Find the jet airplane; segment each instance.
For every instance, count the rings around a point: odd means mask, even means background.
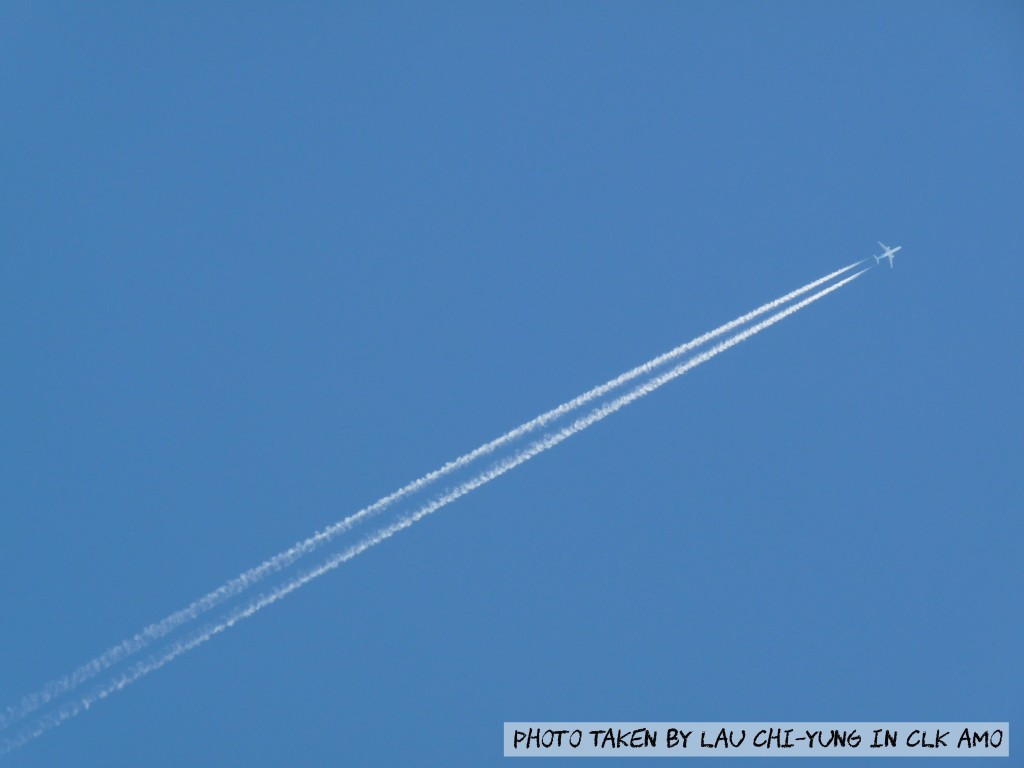
[[[889,247],[879,241],[879,245],[884,249],[884,253],[880,255],[875,255],[876,263],[880,263],[883,259],[888,258],[890,267],[891,269],[893,266],[894,258],[896,253],[903,247],[901,246]]]

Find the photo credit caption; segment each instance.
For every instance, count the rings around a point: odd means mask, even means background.
[[[838,756],[883,757],[1009,757],[1009,723],[951,722],[817,722],[722,723],[622,722],[505,722],[504,727],[504,757],[598,757],[602,756],[719,757],[817,757]]]

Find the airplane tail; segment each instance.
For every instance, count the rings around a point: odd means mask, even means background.
[[[875,255],[877,256],[874,256],[876,260],[876,263],[880,263],[883,257],[881,256]]]

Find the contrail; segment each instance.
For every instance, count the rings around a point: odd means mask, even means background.
[[[162,655],[150,657],[101,688],[76,701],[66,704],[8,742],[0,750],[0,754],[10,752],[159,668],[275,602],[320,576],[336,568],[453,501],[500,476],[657,389],[667,383],[843,286],[868,271],[869,267],[846,278],[779,312],[646,382],[627,393],[604,404],[560,430],[546,436],[409,514],[365,538],[361,541],[270,591],[233,610],[220,622],[209,625],[186,640],[175,643]]]
[[[25,696],[19,705],[7,707],[0,717],[0,731],[58,697],[74,689],[126,658],[139,652],[166,635],[291,564],[351,528],[363,519],[381,512],[395,502],[478,459],[640,376],[651,372],[665,363],[764,314],[773,310],[862,264],[866,260],[861,260],[794,290],[642,364],[554,408],[432,471],[338,522],[320,531],[229,581],[186,607],[148,626],[133,636],[112,647],[66,676],[51,682],[35,693]]]

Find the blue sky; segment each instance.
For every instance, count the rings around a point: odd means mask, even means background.
[[[575,3],[200,5],[7,3],[0,13],[0,249],[0,616],[0,707],[28,693],[287,546],[538,413],[814,278],[876,252],[876,239],[905,246],[896,260],[490,484],[5,758],[15,766],[486,764],[500,761],[503,721],[1021,720],[1022,448],[1020,289],[1024,191],[1024,10],[1019,3]]]

